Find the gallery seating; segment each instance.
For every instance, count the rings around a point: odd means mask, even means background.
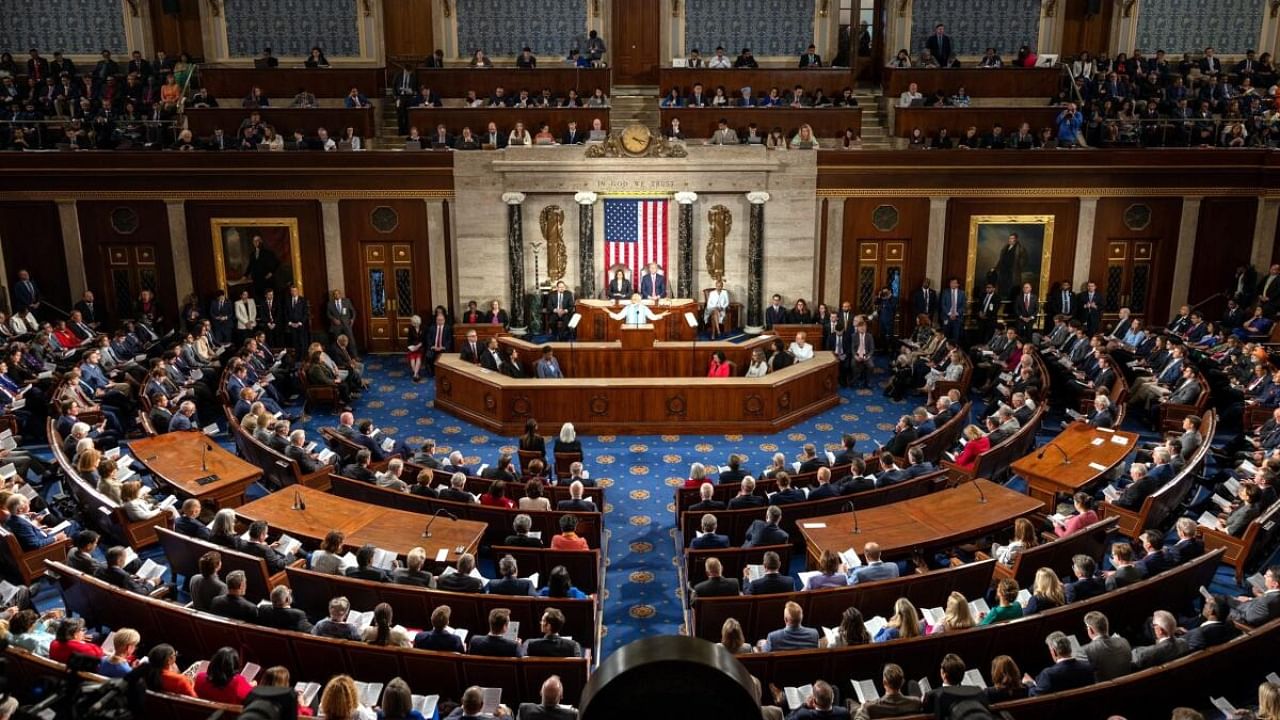
[[[1161,528],[1169,518],[1175,514],[1186,496],[1194,488],[1196,476],[1202,472],[1213,439],[1216,433],[1217,419],[1216,413],[1209,411],[1202,416],[1201,430],[1203,441],[1201,445],[1178,473],[1161,487],[1146,497],[1137,512],[1126,509],[1107,501],[1100,502],[1099,515],[1104,518],[1114,516],[1119,518],[1118,531],[1124,536],[1136,539],[1141,532],[1149,528]]]
[[[199,571],[199,558],[209,551],[216,551],[220,554],[222,563],[221,577],[232,571],[243,571],[246,577],[246,597],[252,601],[260,601],[269,599],[270,592],[276,585],[289,583],[285,572],[271,574],[264,559],[179,533],[169,528],[157,528],[156,533],[160,545],[167,559],[174,581],[182,577],[183,588]]]

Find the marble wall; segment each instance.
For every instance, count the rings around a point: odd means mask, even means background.
[[[693,270],[695,296],[701,299],[701,289],[713,284],[704,264],[708,230],[707,213],[713,205],[723,204],[731,210],[734,222],[726,243],[726,285],[735,301],[745,302],[747,283],[746,253],[750,206],[744,194],[757,190],[767,191],[772,198],[765,205],[765,291],[812,298],[814,287],[816,155],[810,152],[775,152],[756,147],[730,148],[690,147],[687,159],[586,159],[581,149],[519,149],[490,153],[457,153],[455,160],[455,193],[462,200],[456,216],[454,257],[458,258],[455,282],[459,301],[497,297],[509,305],[506,288],[509,274],[506,245],[506,207],[501,194],[515,191],[526,194],[522,212],[526,281],[532,288],[534,271],[530,242],[541,239],[538,217],[544,206],[557,203],[565,212],[564,233],[569,260],[565,281],[575,289],[578,283],[578,207],[572,196],[579,191],[594,191],[602,197],[611,193],[674,195],[677,191],[693,191],[699,196],[694,205]],[[671,261],[667,276],[673,284],[678,276],[677,225],[679,206],[672,200],[670,216]],[[603,287],[605,280],[599,276],[603,255],[602,202],[595,205],[597,285]],[[546,278],[545,250],[539,260],[539,276]]]

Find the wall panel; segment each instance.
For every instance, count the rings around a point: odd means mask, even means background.
[[[387,59],[413,59],[420,62],[434,52],[436,41],[433,35],[433,28],[431,4],[428,0],[397,0],[383,4],[384,19],[383,26]]]
[[[857,241],[865,239],[886,240],[901,240],[907,243],[907,259],[903,285],[904,294],[921,283],[925,273],[929,226],[930,202],[928,198],[849,198],[844,200],[842,257],[840,288],[828,288],[826,301],[831,305],[853,297],[856,287]],[[898,209],[899,219],[897,227],[884,231],[878,230],[872,220],[873,212],[884,204]],[[937,288],[941,278],[933,278],[933,286]],[[841,243],[841,238],[835,238],[834,243]]]
[[[105,316],[110,324],[131,313],[131,307],[113,297],[112,273],[116,270],[153,272],[156,284],[156,296],[164,310],[166,321],[171,324],[176,321],[181,299],[177,297],[167,211],[163,201],[82,201],[77,204],[88,287],[94,293],[96,305],[108,311]],[[130,228],[127,224],[111,222],[114,213],[118,217],[131,213],[136,219],[136,228],[131,232],[121,232]],[[118,252],[129,257],[117,257]]]
[[[1155,245],[1154,260],[1155,268],[1153,298],[1161,299],[1169,297],[1172,287],[1172,278],[1177,254],[1182,201],[1177,198],[1110,198],[1098,199],[1093,242],[1090,252],[1090,279],[1103,287],[1105,270],[1108,261],[1107,241],[1111,239],[1152,239]],[[1144,228],[1130,229],[1126,224],[1124,217],[1127,210],[1138,202],[1151,208],[1151,223]],[[1167,302],[1160,300],[1153,303],[1147,315],[1148,323],[1161,324],[1167,321]]]
[[[402,308],[398,311],[401,316],[416,314],[421,316],[425,325],[429,325],[432,314],[430,273],[432,261],[429,257],[429,243],[426,203],[416,200],[350,200],[339,202],[339,210],[343,252],[342,259],[346,284],[344,291],[351,299],[359,314],[369,306],[370,284],[363,270],[364,244],[369,243],[382,243],[408,245],[412,246],[413,268],[413,307],[407,310]],[[378,231],[372,220],[374,212],[387,207],[396,213],[399,222],[388,232]],[[358,322],[355,329],[360,349],[369,348],[369,328]]]
[[[1187,301],[1192,306],[1203,302],[1224,289],[1238,266],[1250,264],[1251,258],[1253,230],[1256,219],[1258,198],[1248,197],[1207,197],[1201,201],[1192,272]],[[1206,303],[1203,309],[1212,317],[1217,317],[1225,306],[1225,299],[1216,299]]]
[[[71,303],[65,255],[58,209],[54,202],[16,202],[12,203],[0,203],[0,246],[4,255],[6,275],[3,281],[7,292],[12,287],[20,270],[27,269],[48,302],[68,310]],[[5,309],[9,309],[11,298],[6,291],[4,299]]]

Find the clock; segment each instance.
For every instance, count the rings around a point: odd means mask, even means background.
[[[650,129],[642,124],[633,124],[624,129],[621,135],[621,141],[624,151],[632,155],[642,155],[648,150],[653,138]]]
[[[1129,206],[1125,211],[1123,218],[1125,224],[1128,229],[1132,231],[1138,231],[1145,230],[1150,224],[1152,217],[1152,212],[1150,207],[1145,204],[1137,203]]]

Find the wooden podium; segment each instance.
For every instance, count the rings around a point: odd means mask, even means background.
[[[622,350],[636,350],[652,348],[655,338],[655,328],[653,324],[641,324],[639,325],[621,325],[619,332]]]

